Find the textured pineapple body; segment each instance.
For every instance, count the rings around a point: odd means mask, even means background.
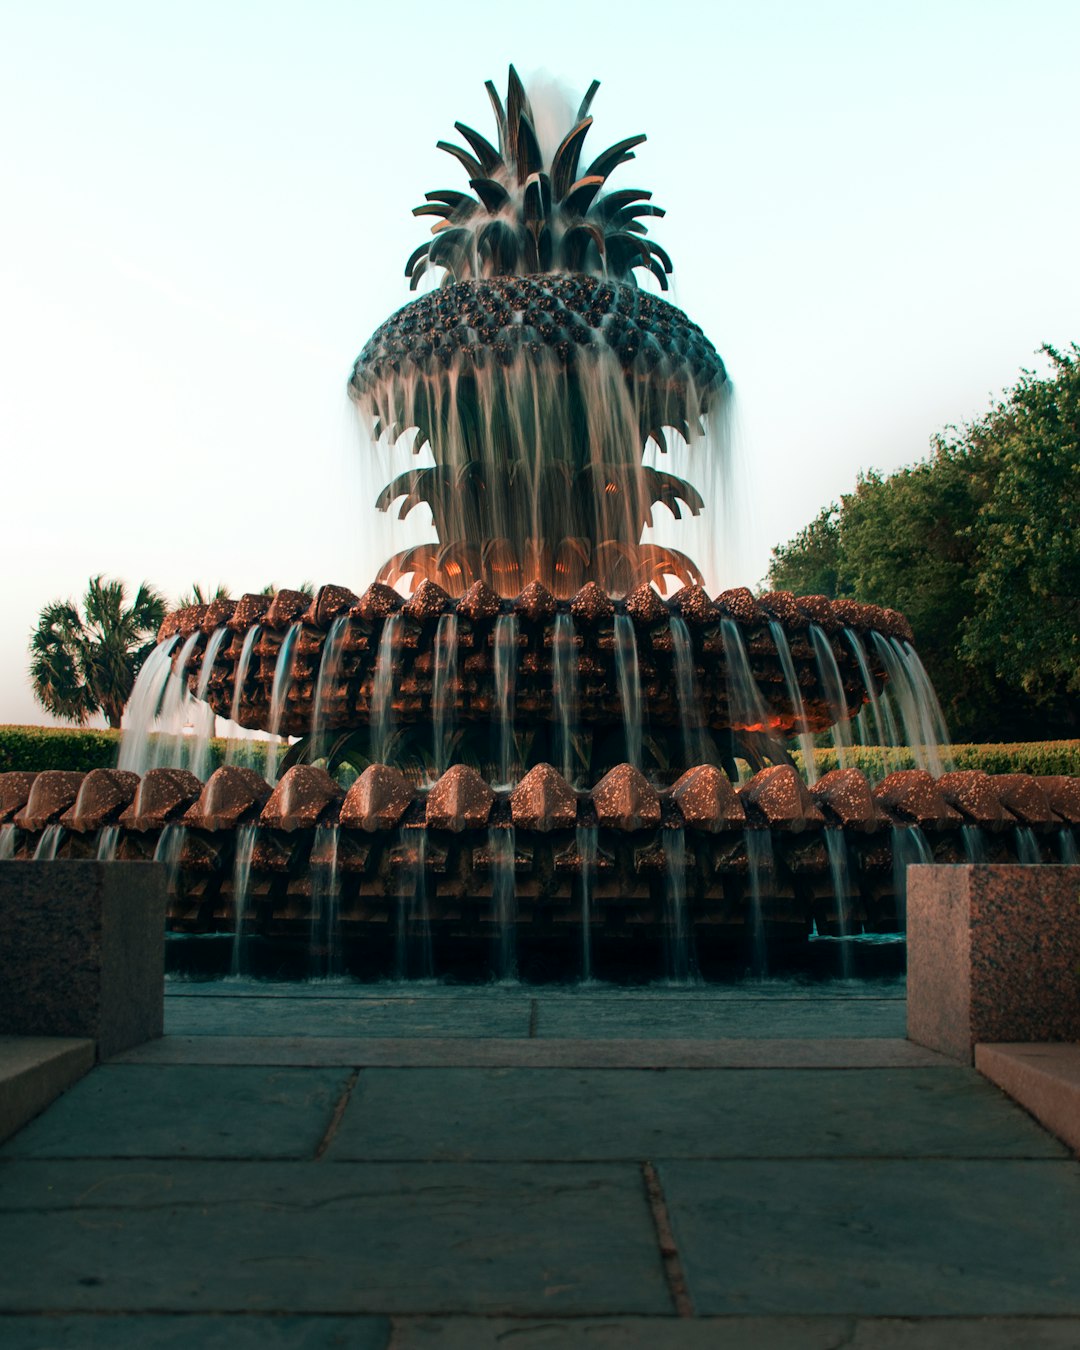
[[[523,352],[539,360],[550,351],[565,368],[584,365],[597,350],[613,353],[628,380],[667,388],[694,389],[704,398],[727,378],[723,363],[705,333],[676,306],[630,283],[616,283],[583,274],[545,273],[535,275],[466,280],[432,291],[399,310],[377,329],[355,363],[350,383],[352,396],[362,401],[385,381],[411,374],[433,377],[460,365],[483,368],[491,362],[508,366]]]

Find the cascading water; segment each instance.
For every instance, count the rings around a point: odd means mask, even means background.
[[[236,977],[246,972],[245,921],[253,857],[257,834],[257,826],[250,824],[237,827],[232,878],[232,896],[234,915],[234,935],[230,973]]]
[[[580,867],[581,939],[581,979],[584,984],[592,981],[592,903],[597,854],[597,828],[593,825],[581,825],[576,828],[575,845]]]
[[[767,949],[764,919],[764,897],[772,892],[776,866],[774,848],[771,832],[767,830],[748,829],[744,832],[748,869],[748,881],[749,885],[752,973],[758,978],[764,978],[768,973]]]
[[[841,955],[841,976],[846,979],[851,977],[852,963],[850,946],[846,940],[850,935],[851,928],[849,916],[850,890],[848,848],[842,829],[828,828],[823,831],[829,863],[831,884],[836,906]]]
[[[865,647],[859,635],[850,628],[844,628],[844,634],[855,655],[864,687],[869,697],[869,707],[873,720],[873,732],[869,733],[866,728],[867,712],[865,706],[856,721],[862,732],[862,744],[883,747],[895,747],[900,745],[896,726],[888,698],[878,696],[875,680],[871,672]],[[886,757],[895,766],[895,755]],[[876,777],[883,777],[886,769],[882,768]]]
[[[489,852],[491,860],[492,900],[496,923],[494,963],[497,978],[503,981],[513,981],[517,975],[516,945],[515,846],[515,832],[512,826],[507,828],[490,828],[488,836]]]
[[[642,698],[635,628],[631,616],[620,612],[614,616],[614,638],[616,674],[622,712],[626,760],[636,768],[641,768],[643,722],[646,715]]]
[[[170,823],[163,828],[156,844],[153,857],[154,861],[164,864],[166,871],[166,888],[170,893],[175,891],[183,848],[187,833],[186,826]]]
[[[110,862],[115,859],[119,841],[119,827],[114,825],[101,828],[99,833],[96,854],[96,860],[103,862]]]
[[[498,771],[500,785],[510,786],[517,780],[517,769],[514,728],[518,645],[518,621],[516,615],[499,615],[495,625],[493,639],[493,651],[498,727]]]
[[[279,650],[272,685],[270,720],[270,739],[267,744],[265,776],[270,785],[277,781],[281,737],[279,733],[293,676],[293,653],[302,625],[294,622],[289,628]]]
[[[397,979],[431,979],[434,970],[427,886],[427,832],[422,829],[402,829],[402,850],[406,863],[398,892],[398,912],[395,942]]]
[[[441,775],[449,764],[454,718],[454,695],[458,677],[458,622],[456,614],[445,614],[440,617],[435,639],[434,668],[432,687],[433,761],[436,776]]]
[[[907,881],[907,870],[909,865],[934,863],[933,853],[921,828],[916,825],[893,826],[891,830],[893,882],[898,924],[901,931],[906,931]]]
[[[229,631],[224,626],[220,626],[212,633],[202,658],[192,714],[196,727],[190,749],[189,768],[200,780],[205,781],[209,771],[210,743],[216,729],[216,718],[213,711],[206,702],[206,696],[217,658]]]
[[[1042,863],[1042,856],[1039,844],[1031,827],[1019,826],[1014,829],[1015,844],[1018,863],[1028,865],[1037,865]]]
[[[574,732],[577,721],[577,661],[575,648],[573,618],[568,612],[560,612],[555,619],[553,637],[552,667],[553,671],[553,721],[556,738],[557,757],[563,777],[572,785],[576,785],[576,771],[574,741]]]
[[[935,716],[921,682],[926,679],[924,669],[920,681],[913,683],[911,664],[906,651],[900,644],[875,631],[872,635],[872,640],[889,676],[889,687],[881,694],[882,702],[891,701],[898,707],[903,729],[903,742],[912,754],[917,767],[928,770],[936,778],[945,771],[945,763],[948,758],[948,739],[939,710]],[[943,757],[942,746],[947,750]]]
[[[665,961],[667,978],[674,983],[685,984],[690,980],[692,964],[686,890],[686,872],[687,860],[684,831],[680,829],[665,829],[662,836],[665,859]]]
[[[396,654],[395,644],[401,618],[396,612],[385,620],[377,651],[372,684],[371,707],[371,758],[373,762],[387,763],[390,752],[390,746],[393,729],[393,684]]]
[[[327,979],[339,975],[341,966],[339,913],[341,880],[339,869],[339,825],[317,827],[311,853],[311,931],[310,944],[312,977]]]
[[[37,844],[33,857],[33,861],[51,861],[55,858],[64,834],[63,828],[55,823],[45,828]]]
[[[804,777],[811,787],[816,783],[818,776],[815,759],[813,735],[806,730],[806,712],[788,639],[782,625],[774,620],[769,622],[769,630],[780,660],[787,696],[795,713],[795,726],[801,753]]]
[[[240,727],[240,712],[254,652],[254,648],[262,630],[256,623],[246,633],[237,663],[230,714],[232,726],[227,742],[225,764],[231,766],[243,763],[251,743],[251,736]]]
[[[1076,866],[1080,862],[1080,855],[1078,851],[1075,833],[1071,828],[1064,826],[1059,832],[1059,847],[1061,862],[1064,865]],[[1,850],[0,856],[4,856]]]
[[[9,860],[15,856],[16,837],[16,827],[9,823],[0,827],[0,861]]]
[[[146,659],[139,673],[124,713],[124,724],[117,764],[117,768],[143,774],[153,766],[151,736],[170,674],[172,653],[180,638],[175,635],[158,644]]]
[[[346,615],[340,615],[332,622],[323,648],[316,685],[312,719],[312,760],[323,758],[330,747],[324,743],[324,729],[326,717],[326,704],[331,691],[335,689],[339,681],[348,620]]]
[[[188,667],[195,650],[201,640],[201,634],[197,631],[185,641],[170,669],[162,696],[149,753],[150,767],[163,767],[182,766],[184,757],[184,732],[192,702],[187,685]]]
[[[966,859],[969,864],[981,864],[987,862],[985,837],[982,828],[976,825],[963,825],[961,831]]]
[[[694,668],[693,644],[685,620],[679,615],[673,615],[670,622],[675,680],[680,722],[684,763],[688,766],[702,764],[708,759],[701,714],[701,700]]]
[[[832,714],[832,724],[831,733],[839,767],[846,768],[848,764],[848,753],[851,747],[851,731],[842,681],[834,652],[826,634],[817,624],[810,624],[809,632],[820,681]]]

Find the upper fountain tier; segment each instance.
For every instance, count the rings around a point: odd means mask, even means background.
[[[577,721],[585,727],[619,723],[623,716],[616,667],[616,622],[625,615],[632,623],[644,705],[652,727],[678,727],[683,716],[676,668],[678,639],[682,634],[704,724],[714,729],[765,730],[779,734],[828,728],[839,716],[837,692],[823,683],[820,644],[826,643],[836,664],[847,714],[852,716],[888,677],[870,634],[903,643],[912,635],[902,614],[850,601],[772,593],[755,598],[745,588],[724,592],[714,600],[698,587],[685,587],[666,602],[644,584],[623,601],[613,601],[592,582],[564,602],[536,583],[511,600],[503,600],[480,582],[457,600],[432,583],[423,583],[409,599],[375,583],[359,598],[344,587],[324,586],[314,598],[290,590],[180,609],[167,617],[158,638],[184,640],[187,678],[219,714],[254,729],[271,729],[274,682],[286,637],[291,676],[277,731],[305,737],[312,731],[317,698],[320,726],[326,730],[357,729],[371,725],[380,660],[393,666],[393,712],[398,723],[431,723],[439,625],[452,619],[456,656],[450,698],[458,722],[490,722],[498,713],[496,654],[500,630],[510,640],[517,714],[528,721],[554,717],[554,653],[561,614],[570,643],[577,695]],[[844,629],[864,645],[874,690],[867,691],[855,645]],[[799,718],[784,661],[789,653],[805,716]],[[757,704],[739,682],[743,661],[761,699]],[[242,659],[247,662],[237,698],[237,671]],[[213,645],[207,640],[221,628],[226,633]],[[208,653],[214,667],[201,670]]]
[[[672,261],[648,235],[643,219],[664,215],[647,190],[608,190],[607,176],[632,158],[642,134],[619,142],[583,167],[580,154],[589,129],[595,81],[577,111],[563,109],[565,134],[557,146],[543,148],[532,106],[512,66],[505,105],[488,82],[497,128],[497,145],[460,122],[455,126],[470,148],[439,142],[467,171],[471,191],[432,191],[415,214],[437,217],[432,240],[416,249],[405,267],[413,287],[428,270],[444,269],[442,288],[404,307],[377,330],[354,365],[349,388],[376,439],[392,447],[409,434],[413,453],[426,452],[429,462],[394,478],[377,502],[403,517],[420,504],[429,506],[438,541],[403,550],[382,569],[381,581],[432,579],[457,596],[479,579],[507,598],[535,580],[566,596],[566,572],[622,596],[642,582],[700,584],[704,578],[699,564],[675,547],[640,542],[657,506],[698,515],[706,504],[695,487],[676,474],[672,448],[706,440],[728,381],[723,363],[703,331],[667,300],[637,288],[636,271],[646,271],[666,290]],[[694,448],[697,458],[723,457],[722,445]]]

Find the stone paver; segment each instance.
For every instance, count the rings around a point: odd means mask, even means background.
[[[445,1311],[561,1315],[618,1311],[663,1314],[671,1310],[640,1170],[632,1165],[488,1166],[222,1162],[42,1162],[11,1159],[0,1167],[0,1309],[252,1311],[393,1312]]]
[[[171,980],[166,1001],[170,1036],[129,1050],[96,1069],[0,1151],[0,1342],[6,1350],[124,1350],[128,1346],[398,1350],[494,1350],[498,1346],[610,1350],[1004,1350],[1062,1350],[1080,1343],[1080,1164],[1014,1104],[970,1069],[898,1038],[905,1010],[899,983],[636,990],[265,985],[250,981],[201,986]]]
[[[489,1160],[823,1157],[1068,1157],[1067,1151],[1047,1134],[1032,1130],[1028,1117],[971,1070],[943,1073],[936,1069],[894,1070],[717,1070],[704,1077],[698,1071],[539,1070],[509,1069],[373,1069],[362,1072],[326,1159],[430,1159],[442,1161]]]
[[[0,1152],[0,1157],[49,1158],[94,1157],[311,1159],[323,1137],[349,1077],[340,1069],[173,1066],[163,1067],[105,1065],[75,1086],[50,1110],[19,1133]]]
[[[944,1314],[1080,1314],[1080,1170],[1072,1161],[834,1160],[805,1161],[665,1162],[659,1169],[694,1307],[700,1313],[919,1315]]]

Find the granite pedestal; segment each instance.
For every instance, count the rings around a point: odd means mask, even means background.
[[[971,1063],[976,1043],[1070,1041],[1080,1040],[1080,866],[983,865],[913,866],[909,869],[907,911],[908,975],[907,1036],[923,1045]]]
[[[165,868],[160,864],[61,860],[46,862],[0,861],[0,1035],[84,1037],[96,1041],[98,1057],[105,1058],[163,1033],[164,922],[166,897]]]

